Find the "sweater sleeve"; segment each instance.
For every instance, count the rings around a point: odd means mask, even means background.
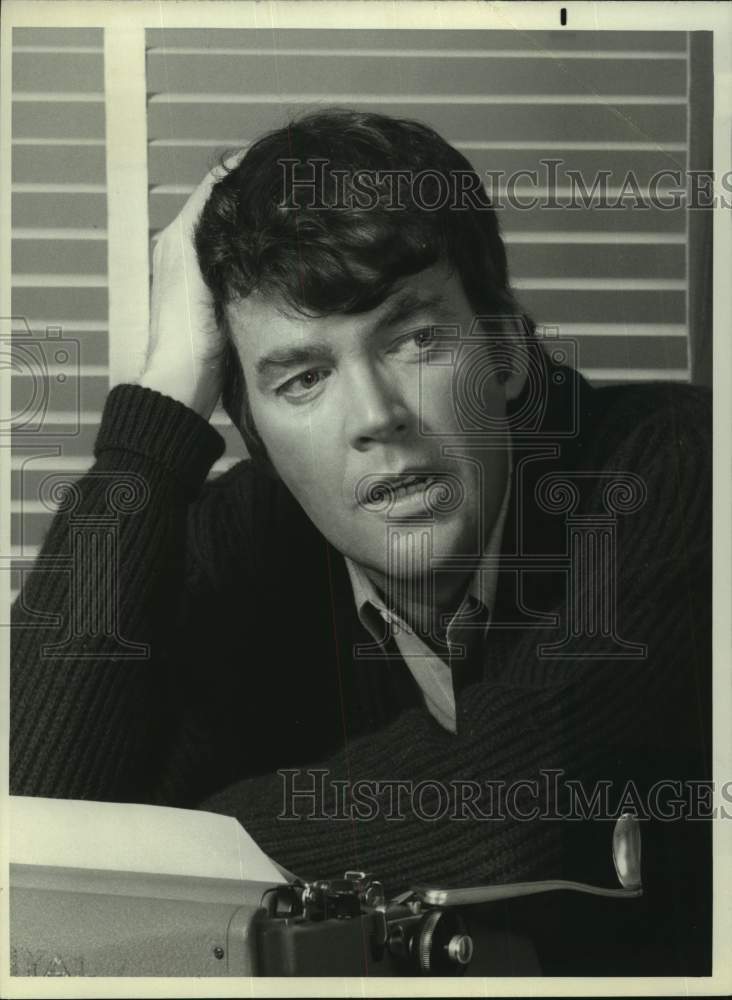
[[[22,590],[12,609],[11,648],[10,790],[12,794],[123,800],[141,796],[154,781],[154,763],[166,733],[164,714],[160,720],[160,694],[164,689],[164,648],[184,590],[186,516],[211,466],[224,450],[223,438],[204,419],[180,403],[153,390],[133,385],[118,385],[108,394],[94,450],[95,462],[87,473],[67,487],[32,569],[25,573]]]
[[[304,878],[338,876],[348,869],[373,870],[391,893],[419,883],[465,885],[562,876],[594,878],[588,868],[567,869],[567,830],[579,828],[563,822],[570,782],[576,782],[587,801],[602,782],[610,782],[610,813],[624,804],[631,810],[657,779],[709,779],[709,715],[711,667],[711,464],[708,410],[702,406],[681,418],[673,409],[640,424],[614,454],[608,468],[636,471],[646,481],[647,501],[641,509],[619,519],[617,621],[622,639],[647,646],[641,659],[615,659],[609,636],[573,636],[560,659],[541,658],[538,647],[562,639],[567,620],[567,604],[555,608],[557,624],[537,631],[505,632],[491,649],[491,678],[466,687],[458,697],[458,735],[447,733],[422,708],[405,711],[387,728],[351,742],[324,762],[303,761],[303,770],[242,781],[201,804],[203,808],[235,814],[267,853]],[[547,778],[553,771],[560,775],[560,793]],[[665,857],[676,869],[681,859]],[[630,781],[631,799],[622,799]]]

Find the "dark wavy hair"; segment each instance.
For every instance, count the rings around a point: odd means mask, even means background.
[[[354,314],[376,308],[390,294],[396,282],[444,259],[459,274],[466,296],[477,314],[523,316],[510,288],[506,255],[494,209],[469,161],[431,128],[417,121],[330,107],[307,114],[253,142],[242,159],[215,184],[195,229],[195,246],[202,275],[212,294],[216,319],[227,340],[222,403],[255,458],[267,458],[251,417],[244,378],[226,317],[226,306],[257,291],[304,315]],[[411,186],[396,188],[393,180],[378,187],[366,208],[357,181],[364,171],[376,176],[396,171],[420,175],[419,200],[410,199]],[[292,184],[292,180],[310,184],[308,193]],[[450,198],[445,197],[445,183],[450,184]],[[471,195],[454,198],[468,189]]]

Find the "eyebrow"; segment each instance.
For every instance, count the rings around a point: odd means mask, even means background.
[[[298,367],[309,367],[316,364],[333,365],[335,360],[331,346],[327,342],[315,341],[305,345],[299,344],[272,350],[258,359],[255,368],[258,383],[264,387],[279,373]],[[440,310],[444,303],[444,296],[438,292],[425,298],[412,291],[406,291],[396,296],[384,314],[378,318],[368,332],[372,333],[377,329],[398,324],[430,309]]]
[[[388,310],[377,320],[375,327],[394,325],[409,319],[413,316],[431,309],[440,310],[444,305],[444,296],[439,292],[426,297],[421,297],[413,291],[406,291],[395,297]]]

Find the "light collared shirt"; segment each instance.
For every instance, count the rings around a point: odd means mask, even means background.
[[[509,468],[505,493],[492,533],[459,607],[447,626],[445,658],[437,654],[394,610],[387,607],[379,593],[362,568],[346,557],[346,563],[360,621],[378,644],[384,642],[384,621],[388,630],[387,638],[393,636],[401,655],[421,690],[427,709],[442,726],[453,733],[457,732],[454,681],[461,666],[484,644],[489,625],[497,584],[498,560],[511,490],[512,462],[509,454]]]

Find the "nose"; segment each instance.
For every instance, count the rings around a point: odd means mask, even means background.
[[[350,379],[348,389],[349,397],[346,409],[346,431],[350,445],[358,450],[365,450],[374,445],[395,440],[406,434],[410,423],[410,413],[397,386],[393,385],[376,370],[370,368],[361,371]]]

